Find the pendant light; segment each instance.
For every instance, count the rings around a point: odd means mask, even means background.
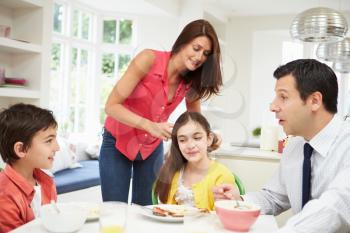
[[[340,73],[350,73],[350,61],[346,62],[334,62],[332,67],[333,69],[334,70]]]
[[[317,58],[325,61],[330,61],[329,57],[328,59],[329,50],[329,46],[327,46],[331,43],[320,43],[317,48],[316,53]]]
[[[331,43],[319,44],[319,45],[316,51],[316,54],[318,58],[328,61],[339,62],[344,62],[346,63],[350,62],[350,38],[348,37],[347,37],[341,41],[333,43]]]
[[[345,36],[347,32],[348,28],[347,22],[344,16],[339,12],[335,10],[329,8],[323,7],[316,7],[304,11],[296,16],[293,21],[290,28],[290,33],[292,38],[300,40],[306,42],[334,42],[342,40]]]

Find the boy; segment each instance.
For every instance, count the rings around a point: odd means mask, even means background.
[[[54,118],[51,111],[27,104],[16,104],[4,110],[0,114],[0,153],[4,162],[7,164],[4,170],[0,174],[0,232],[7,232],[32,220],[39,215],[40,206],[48,203],[52,200],[56,201],[57,195],[55,185],[52,178],[39,169],[48,169],[52,167],[54,154],[59,148],[56,138],[56,133],[57,123]]]

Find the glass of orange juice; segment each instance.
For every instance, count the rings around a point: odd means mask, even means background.
[[[127,204],[122,202],[105,202],[101,204],[101,209],[99,221],[100,229],[100,233],[122,233],[125,231],[127,215]]]

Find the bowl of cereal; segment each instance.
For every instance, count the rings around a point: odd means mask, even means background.
[[[250,227],[254,224],[260,214],[260,207],[251,203],[243,201],[227,200],[219,200],[215,202],[215,209],[216,213],[224,227],[225,228],[232,231],[237,231],[244,232],[249,231]]]

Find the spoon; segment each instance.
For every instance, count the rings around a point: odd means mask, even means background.
[[[235,204],[235,208],[240,208],[239,200],[238,202],[236,199]]]
[[[50,202],[52,207],[56,212],[58,215],[60,212],[60,211],[57,206],[55,201],[54,200],[50,200],[52,201]]]

